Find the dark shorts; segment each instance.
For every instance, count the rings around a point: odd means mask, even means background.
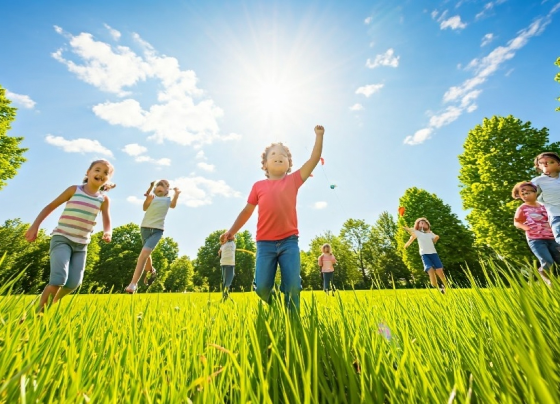
[[[424,269],[427,273],[430,269],[442,269],[443,265],[437,253],[432,253],[434,254],[423,254],[421,255],[422,261],[424,265]]]

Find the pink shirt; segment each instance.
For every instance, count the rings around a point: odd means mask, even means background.
[[[530,231],[526,231],[526,235],[528,239],[555,239],[548,221],[548,217],[546,209],[544,205],[534,206],[523,204],[516,210],[515,217],[516,221],[523,223],[530,227]]]
[[[247,201],[250,205],[258,205],[258,215],[256,241],[271,241],[280,240],[293,235],[298,235],[298,228],[296,208],[297,193],[303,182],[299,169],[295,172],[290,174],[279,180],[272,180],[268,179],[256,182],[253,186]]]
[[[336,260],[335,256],[331,253],[332,254],[325,254],[323,253],[318,259],[318,264],[321,268],[322,272],[334,272],[334,266],[332,265],[336,264]]]

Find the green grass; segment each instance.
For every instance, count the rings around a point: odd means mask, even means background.
[[[333,298],[320,292],[302,294],[301,321],[291,319],[282,308],[262,305],[253,293],[233,293],[230,301],[221,304],[219,294],[100,295],[69,296],[39,317],[32,315],[33,296],[8,295],[0,298],[0,402],[101,402],[300,403],[371,402],[468,403],[560,403],[559,349],[560,284],[555,281],[552,290],[543,284],[512,280],[511,288],[499,285],[484,289],[455,289],[442,296],[437,290],[400,290],[340,292]],[[20,325],[20,320],[27,309],[27,319]]]

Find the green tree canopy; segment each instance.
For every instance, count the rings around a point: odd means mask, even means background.
[[[368,248],[367,247],[371,233],[371,227],[364,220],[348,219],[343,225],[340,234],[340,236],[350,248],[354,255],[355,263],[361,272],[363,280],[363,287],[369,287],[371,284],[371,278],[368,272],[367,263],[365,259],[365,252],[364,248]]]
[[[555,79],[559,84],[560,82],[560,72],[556,74]],[[560,57],[556,59],[555,65],[558,66],[560,69]],[[556,111],[560,111],[560,107],[558,107],[557,106]],[[560,101],[560,97],[558,97],[557,100]]]
[[[6,180],[13,178],[16,174],[22,163],[26,161],[22,154],[28,149],[19,147],[23,137],[13,137],[7,136],[8,129],[11,129],[11,123],[15,118],[17,109],[10,106],[11,101],[5,97],[5,90],[0,84],[0,190],[2,190],[6,184]]]
[[[418,188],[414,187],[406,190],[404,194],[399,201],[400,206],[405,208],[405,213],[397,222],[402,226],[413,227],[416,218],[425,217],[430,222],[432,231],[441,237],[436,245],[436,249],[442,261],[447,274],[457,281],[464,281],[466,277],[464,271],[465,264],[469,266],[477,277],[478,256],[474,244],[474,237],[472,233],[459,219],[456,214],[452,213],[451,207],[434,194]],[[402,252],[403,261],[415,277],[416,282],[428,282],[426,277],[416,241],[405,250],[404,245],[410,236],[403,228],[399,227],[397,231],[397,239],[399,248]]]
[[[193,278],[194,269],[191,261],[188,256],[185,255],[178,258],[171,264],[164,282],[165,290],[169,292],[175,292],[194,291]]]
[[[476,236],[476,242],[493,249],[499,256],[518,261],[531,256],[523,232],[513,226],[514,212],[521,202],[511,199],[512,188],[517,182],[528,181],[537,175],[534,166],[534,158],[543,151],[560,151],[559,142],[548,144],[548,130],[544,128],[539,130],[532,127],[530,122],[524,123],[512,116],[504,117],[494,117],[487,119],[470,131],[464,143],[464,152],[458,157],[461,167],[459,177],[461,188],[460,192],[464,209],[470,210],[467,218]]]

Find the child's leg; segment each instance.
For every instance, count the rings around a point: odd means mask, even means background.
[[[136,285],[141,277],[145,266],[147,261],[151,254],[152,250],[144,247],[141,252],[137,261],[137,264],[131,281],[131,285]]]
[[[557,243],[560,244],[560,216],[554,216],[550,218],[550,225],[554,236]]]
[[[436,288],[438,287],[437,279],[435,271],[433,268],[430,268],[427,272],[429,276],[431,285]]]
[[[558,252],[556,243],[554,240],[536,239],[529,239],[528,242],[530,248],[533,253],[539,261],[540,265],[538,270],[541,277],[545,283],[550,284],[550,280],[547,275],[545,271],[551,268],[555,262],[560,262],[560,252]]]
[[[37,307],[37,311],[38,313],[43,312],[43,311],[45,307],[49,302],[51,298],[53,299],[61,288],[60,286],[52,285],[48,284],[44,289],[41,295],[38,308]]]
[[[145,268],[144,268],[146,272],[152,272],[153,268],[152,261],[151,252],[146,261]]]
[[[443,284],[447,289],[448,286],[447,281],[444,273],[443,268],[439,268],[435,270],[435,271],[437,275],[441,280]]]
[[[68,294],[75,290],[82,282],[86,263],[87,251],[87,245],[75,243],[71,242],[73,250],[70,259],[68,271],[68,278],[65,284],[58,292],[54,298],[53,303],[58,301]]]
[[[59,291],[62,285],[65,285],[68,279],[68,276],[70,261],[72,254],[71,242],[65,237],[56,235],[51,238],[50,245],[50,273],[49,282],[42,294],[39,303],[38,312],[41,312],[48,303],[51,298],[54,299],[56,295]]]
[[[323,287],[323,291],[327,293],[328,293],[328,283],[326,274],[323,271],[322,273]]]
[[[297,236],[292,236],[281,241],[278,252],[279,252],[278,258],[281,274],[281,284],[280,289],[284,294],[286,307],[290,308],[293,306],[298,312],[300,305],[301,279],[300,274],[301,268],[300,257],[300,253]]]
[[[278,262],[276,242],[272,241],[257,241],[256,264],[254,282],[254,287],[255,291],[260,298],[267,302],[269,302],[272,289],[273,289]]]

